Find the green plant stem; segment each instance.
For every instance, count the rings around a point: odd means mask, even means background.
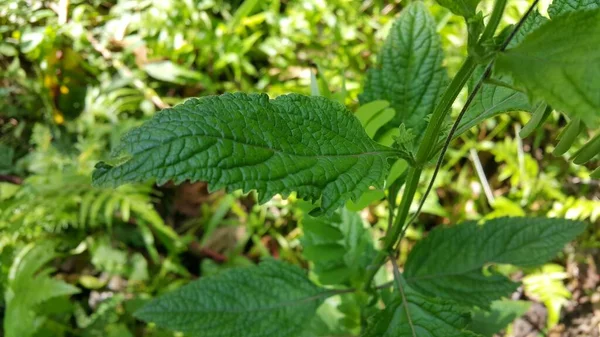
[[[365,279],[364,288],[368,289],[377,271],[387,257],[389,251],[391,251],[397,240],[407,219],[413,199],[415,195],[422,172],[422,166],[426,160],[424,160],[435,146],[440,129],[446,116],[449,112],[456,98],[472,74],[475,69],[476,65],[474,58],[469,56],[464,62],[457,74],[447,88],[435,109],[432,117],[427,127],[423,140],[418,149],[416,159],[416,166],[408,168],[406,185],[392,226],[389,228],[384,240],[384,247],[378,254],[370,265]]]
[[[504,12],[506,6],[507,0],[497,0],[494,5],[493,11],[487,24],[479,40],[480,44],[485,42],[493,37],[500,22]]]
[[[388,231],[384,239],[384,246],[375,258],[367,271],[364,286],[365,289],[369,289],[372,281],[380,266],[384,263],[387,256],[403,233],[412,202],[414,199],[420,178],[422,173],[422,167],[426,164],[429,159],[431,152],[435,150],[441,128],[445,119],[450,112],[453,104],[462,89],[472,75],[477,65],[474,57],[468,56],[452,81],[445,91],[434,111],[418,149],[415,158],[415,166],[409,168],[407,181],[397,213],[392,226]],[[506,0],[496,0],[492,14],[488,23],[480,39],[480,42],[487,40],[493,36],[503,15],[506,4]]]
[[[417,210],[413,216],[406,225],[400,236],[402,238],[408,225],[414,221],[418,216],[433,186],[443,162],[443,159],[456,132],[464,115],[478,92],[485,82],[490,78],[494,61],[492,60],[487,66],[479,81],[476,84],[469,95],[466,102],[453,125],[449,134],[443,146],[431,179],[426,191],[422,197]],[[535,0],[520,20],[511,33],[502,44],[499,50],[500,52],[504,51],[535,7],[540,0]]]
[[[458,72],[448,87],[434,110],[433,114],[427,127],[421,143],[416,153],[415,160],[417,166],[423,166],[427,161],[431,152],[435,147],[439,134],[442,125],[453,104],[460,92],[471,76],[477,65],[474,58],[468,55]]]

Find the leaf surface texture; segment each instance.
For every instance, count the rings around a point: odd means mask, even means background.
[[[318,307],[328,295],[327,291],[311,283],[300,268],[274,260],[267,260],[256,266],[228,270],[215,276],[202,278],[150,302],[134,315],[145,321],[154,322],[160,327],[183,332],[190,336],[215,337],[229,337],[233,336],[256,337],[276,336],[285,337],[296,337],[307,327],[307,323],[313,318]]]
[[[387,125],[388,130],[404,123],[408,129],[413,129],[415,134],[421,134],[427,124],[426,117],[433,112],[434,107],[448,80],[447,73],[442,63],[444,57],[440,39],[436,31],[436,23],[422,2],[413,2],[405,8],[399,18],[394,24],[380,52],[377,66],[367,72],[367,77],[364,87],[364,91],[359,97],[361,105],[376,100],[388,100],[397,114]],[[381,134],[386,131],[385,127],[380,130]]]
[[[481,272],[485,266],[491,264],[508,264],[524,267],[540,265],[552,258],[569,242],[585,229],[585,224],[563,219],[531,218],[498,218],[479,225],[473,221],[449,228],[437,228],[415,246],[409,255],[405,268],[405,276],[408,284],[417,290],[429,295],[453,300],[463,304],[474,305],[484,308],[489,306],[492,301],[509,295],[518,285],[502,275],[491,272],[491,276]]]
[[[381,187],[388,170],[387,158],[395,156],[394,150],[378,144],[367,136],[360,123],[343,105],[329,99],[291,94],[270,100],[267,95],[235,93],[189,100],[173,108],[164,110],[142,126],[129,132],[122,140],[122,147],[131,157],[125,162],[114,167],[101,163],[96,168],[93,178],[96,185],[115,185],[154,178],[161,184],[172,179],[176,184],[185,180],[209,182],[212,189],[227,187],[228,191],[239,189],[246,191],[254,189],[259,192],[260,202],[265,202],[278,193],[286,195],[296,190],[300,198],[315,201],[322,197],[321,208],[330,213],[348,199],[356,199],[371,186]]]

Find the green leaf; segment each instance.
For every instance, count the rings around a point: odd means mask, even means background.
[[[172,179],[176,184],[186,180],[196,181],[206,180],[213,189],[227,187],[227,191],[256,189],[259,193],[259,200],[262,204],[278,193],[285,196],[294,191],[302,198],[312,201],[321,200],[321,208],[330,213],[349,199],[355,200],[371,186],[381,187],[388,170],[387,158],[395,156],[394,150],[378,144],[368,137],[358,121],[340,103],[321,97],[312,97],[292,94],[269,100],[268,95],[235,93],[189,100],[175,107],[163,111],[140,127],[129,132],[122,140],[122,146],[132,157],[115,168],[99,162],[93,175],[94,185],[117,185],[156,178],[160,185]]]
[[[512,48],[516,46],[522,42],[525,38],[527,36],[544,24],[549,21],[546,17],[542,16],[536,9],[527,17],[520,28],[512,39],[508,44],[508,48]]]
[[[478,309],[474,311],[469,329],[486,337],[493,337],[495,333],[497,333],[506,327],[516,319],[524,315],[529,309],[531,305],[531,302],[523,301],[499,300],[492,303],[489,311],[485,311]]]
[[[476,14],[476,9],[480,1],[481,0],[436,0],[441,6],[445,7],[455,14],[462,16],[466,18],[470,18]]]
[[[154,322],[160,327],[183,332],[192,336],[228,337],[233,336],[255,337],[272,336],[291,337],[299,335],[306,327],[306,323],[313,318],[317,309],[324,299],[332,294],[310,282],[300,268],[274,260],[267,260],[256,266],[228,270],[214,276],[204,277],[170,293],[164,295],[152,301],[136,312],[135,316],[147,322]]]
[[[393,120],[388,123],[387,127],[381,128],[378,135],[403,123],[416,134],[422,134],[427,124],[426,117],[433,112],[435,105],[447,82],[448,78],[446,71],[441,65],[444,57],[439,36],[436,31],[436,24],[423,3],[419,2],[413,2],[402,11],[399,18],[394,24],[380,53],[378,63],[376,67],[368,71],[363,93],[359,97],[361,104],[379,100],[389,101],[396,114]]]
[[[589,10],[593,9],[600,8],[600,0],[554,0],[548,8],[548,13],[551,18],[555,18],[567,13],[583,10]]]
[[[355,117],[359,120],[364,127],[366,127],[369,121],[377,114],[381,111],[389,107],[390,103],[384,100],[376,100],[362,105],[357,109],[355,113]]]
[[[196,84],[199,82],[207,82],[207,80],[203,74],[186,68],[169,61],[160,61],[158,62],[154,62],[144,65],[143,69],[149,76],[162,81],[183,85],[192,83]]]
[[[600,117],[600,48],[596,48],[600,43],[600,9],[588,11],[581,11],[564,14],[543,25],[525,38],[523,42],[516,47],[500,54],[496,61],[496,70],[502,73],[510,74],[515,80],[516,85],[524,89],[533,100],[543,99],[555,109],[563,111],[573,117],[579,117],[589,126],[595,126]]]
[[[482,226],[472,221],[449,228],[437,228],[415,246],[408,257],[405,268],[405,276],[408,283],[417,290],[429,295],[454,300],[460,303],[487,308],[492,301],[508,295],[516,288],[517,284],[497,273],[487,276],[482,271],[485,266],[491,264],[510,264],[523,267],[540,265],[555,256],[565,244],[573,239],[586,228],[584,223],[561,219],[533,218],[499,218],[488,221]]]
[[[314,217],[306,215],[301,219],[304,235],[301,239],[304,257],[313,262],[314,266],[313,270],[321,284],[345,284],[353,287],[353,281],[362,281],[364,271],[371,262],[376,254],[372,237],[369,232],[365,229],[363,221],[358,213],[343,208],[330,216]]]
[[[443,299],[424,296],[404,285],[404,290],[406,297],[407,306],[404,306],[401,296],[396,291],[394,300],[382,311],[375,316],[362,337],[445,337],[472,337],[476,335],[465,329],[470,321],[470,314],[466,308],[453,302]]]
[[[57,297],[78,293],[79,289],[67,283],[49,276],[51,268],[40,269],[47,263],[58,256],[55,250],[56,242],[49,240],[31,243],[23,248],[16,257],[9,271],[7,288],[5,294],[6,309],[4,319],[4,330],[6,337],[26,337],[34,335],[35,331],[39,329],[46,318],[37,314],[37,310],[40,304]]]
[[[233,30],[242,24],[242,20],[250,15],[256,6],[260,1],[258,0],[244,0],[242,4],[237,9],[234,15],[231,19],[228,24],[229,30]]]
[[[529,103],[529,99],[524,93],[505,87],[484,83],[469,107],[459,125],[454,137],[457,137],[471,128],[490,118],[506,112],[515,111],[529,111],[532,109]],[[473,87],[475,83],[481,76],[483,70],[480,68],[473,76],[469,87]],[[501,76],[496,79],[505,82],[509,82],[512,80],[507,76]]]

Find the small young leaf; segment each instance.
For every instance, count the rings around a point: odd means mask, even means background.
[[[438,298],[424,296],[407,286],[403,286],[406,297],[407,307],[404,306],[401,296],[396,292],[393,300],[385,309],[374,316],[362,337],[412,337],[416,336],[439,337],[473,337],[477,335],[465,329],[470,321],[470,314],[466,308],[450,301]]]
[[[286,195],[296,190],[299,197],[312,201],[321,200],[321,209],[330,213],[349,199],[356,199],[371,186],[381,187],[388,170],[387,158],[395,156],[396,151],[376,143],[368,137],[360,124],[343,105],[329,99],[292,94],[269,100],[268,95],[235,93],[189,100],[173,108],[164,110],[149,121],[125,135],[120,146],[132,156],[129,160],[115,167],[99,162],[93,175],[94,185],[117,185],[156,178],[160,185],[171,179],[178,183],[187,179],[194,181],[207,180],[212,189],[227,187],[228,191],[239,189],[246,191],[254,189],[259,191],[260,202],[265,202],[278,193]]]
[[[390,106],[390,102],[383,100],[376,100],[362,105],[357,109],[355,113],[355,117],[359,120],[364,128],[368,123],[369,121],[381,111],[386,108]]]
[[[552,109],[548,107],[546,103],[539,103],[536,107],[532,113],[531,119],[527,123],[522,129],[519,133],[520,138],[524,138],[529,137],[537,128],[541,127],[547,118],[548,118],[552,111]]]
[[[164,295],[152,301],[134,314],[143,321],[154,322],[160,327],[183,332],[193,336],[228,337],[233,336],[256,337],[270,336],[293,337],[298,335],[307,327],[306,323],[313,318],[318,307],[331,293],[311,283],[301,269],[275,260],[267,260],[256,266],[228,270],[215,276],[204,277],[170,293]]]
[[[553,152],[553,155],[558,156],[562,155],[567,152],[567,151],[573,144],[577,138],[581,130],[581,122],[580,118],[576,117],[571,121],[569,123],[565,128],[561,134],[560,139]]]
[[[469,18],[475,15],[477,6],[481,0],[436,0],[441,6],[445,7],[454,13],[454,14],[462,16],[466,18]]]
[[[586,163],[591,160],[600,153],[600,133],[589,141],[575,154],[573,162],[578,165],[582,165]]]
[[[509,264],[525,267],[541,265],[558,253],[566,243],[573,239],[586,228],[584,223],[561,219],[533,218],[499,218],[488,221],[482,225],[470,222],[449,228],[437,228],[415,246],[408,257],[405,269],[405,277],[410,286],[429,295],[455,300],[456,302],[487,308],[492,301],[508,295],[516,288],[517,284],[498,274],[486,275],[481,271],[487,264]]]
[[[579,117],[589,126],[595,126],[600,118],[600,48],[596,48],[600,43],[600,9],[574,12],[562,15],[546,23],[525,38],[523,42],[516,47],[500,54],[496,61],[496,70],[509,74],[515,79],[515,83],[526,91],[531,98],[544,100],[554,108],[565,112],[572,118]]]
[[[432,113],[438,98],[445,87],[448,77],[445,69],[442,65],[443,55],[440,39],[436,31],[436,23],[422,2],[411,2],[402,12],[399,18],[394,24],[380,53],[377,67],[368,71],[363,93],[359,97],[361,104],[377,100],[385,100],[389,101],[396,114],[393,120],[385,127],[380,129],[381,134],[404,123],[408,129],[413,129],[416,134],[421,135],[427,124],[426,116]]]

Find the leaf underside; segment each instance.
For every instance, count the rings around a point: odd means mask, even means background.
[[[486,120],[502,113],[514,111],[530,111],[531,109],[527,95],[523,93],[509,88],[498,86],[494,84],[486,84],[484,83],[474,98],[461,121],[457,130],[454,136],[455,138],[477,125]],[[480,67],[472,77],[470,83],[471,88],[477,80],[478,81],[482,73],[482,69]],[[512,81],[509,76],[496,76],[496,79],[509,83]]]
[[[261,204],[276,194],[287,195],[295,190],[299,197],[313,202],[321,198],[321,209],[330,213],[349,199],[355,200],[371,186],[381,187],[388,170],[387,159],[397,154],[391,149],[378,144],[368,137],[359,122],[343,105],[329,99],[291,94],[270,100],[267,95],[235,93],[194,99],[161,112],[140,127],[131,131],[123,138],[121,148],[132,157],[115,168],[100,162],[93,175],[94,184],[114,186],[129,182],[142,181],[154,178],[160,185],[170,180],[179,183],[185,181],[207,181],[213,190],[224,187],[229,191],[240,189],[247,191],[254,189],[258,191]]]
[[[400,296],[397,292],[393,301],[382,311],[377,314],[363,335],[363,337],[473,337],[477,336],[469,331],[465,330],[470,321],[470,314],[466,308],[451,301],[424,296],[405,285],[404,288],[407,304],[406,308]]]
[[[419,2],[413,2],[402,11],[399,18],[394,24],[381,50],[377,66],[368,71],[363,93],[359,97],[360,103],[364,104],[376,100],[384,100],[389,101],[396,114],[386,127],[381,128],[378,135],[403,123],[409,129],[413,129],[414,134],[421,134],[427,124],[426,117],[433,112],[434,107],[448,80],[448,75],[442,63],[444,57],[439,36],[436,31],[436,23],[424,5]]]
[[[274,260],[267,260],[256,266],[228,270],[215,276],[205,277],[154,300],[135,313],[136,317],[149,322],[154,322],[160,327],[183,332],[188,336],[207,337],[229,337],[233,336],[256,337],[273,336],[294,337],[300,334],[307,327],[307,323],[313,318],[318,307],[327,296],[326,291],[310,282],[300,268]]]
[[[494,300],[507,296],[514,290],[517,284],[498,274],[485,275],[482,270],[487,264],[510,264],[523,267],[528,267],[542,264],[556,255],[566,243],[572,240],[586,228],[584,223],[561,219],[533,218],[501,218],[488,221],[481,226],[473,221],[449,228],[437,228],[415,246],[409,255],[405,269],[405,276],[408,284],[417,290],[429,295],[453,300],[459,303],[485,308]]]

